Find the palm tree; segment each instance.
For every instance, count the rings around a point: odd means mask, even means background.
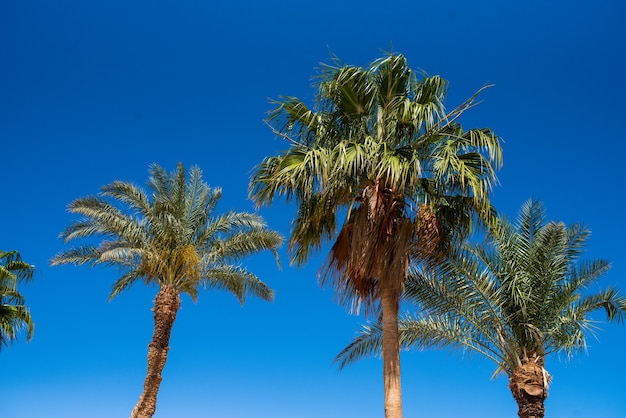
[[[22,261],[20,254],[16,251],[6,252],[0,250],[0,349],[12,342],[16,339],[19,332],[25,328],[27,331],[27,341],[32,338],[34,331],[34,324],[29,310],[25,303],[24,298],[18,290],[18,284],[31,280],[35,267]]]
[[[516,226],[503,219],[491,232],[489,245],[467,245],[462,255],[446,264],[436,273],[413,270],[406,288],[406,298],[421,308],[421,313],[404,317],[400,322],[401,343],[404,348],[446,347],[479,353],[497,364],[495,375],[502,372],[507,374],[511,391],[519,407],[518,414],[520,418],[544,416],[544,401],[547,397],[550,378],[545,368],[545,357],[553,353],[562,353],[569,357],[586,347],[586,338],[596,327],[590,314],[603,309],[611,321],[622,321],[626,316],[626,299],[613,287],[590,294],[585,291],[610,269],[609,263],[603,260],[579,261],[590,231],[579,224],[568,226],[560,222],[546,222],[543,206],[534,200],[523,204]],[[378,325],[367,325],[355,340],[336,357],[342,367],[364,356],[380,352],[382,345],[382,331]]]
[[[83,215],[81,219],[68,226],[60,235],[66,242],[79,238],[104,237],[99,246],[83,245],[66,250],[52,258],[52,265],[68,264],[109,265],[121,268],[122,275],[114,284],[109,298],[113,298],[139,280],[159,287],[154,304],[154,333],[148,349],[148,365],[143,392],[131,415],[132,418],[152,417],[156,409],[157,393],[162,379],[161,374],[166,361],[171,330],[181,302],[180,293],[187,294],[196,301],[200,287],[230,291],[243,304],[248,294],[272,301],[273,293],[258,277],[236,263],[244,257],[265,250],[271,250],[277,258],[276,248],[282,244],[282,236],[267,228],[261,216],[244,212],[231,212],[218,216],[213,212],[221,196],[220,188],[211,188],[203,182],[201,170],[197,167],[191,168],[188,178],[182,163],[170,175],[155,163],[150,168],[149,188],[152,194],[128,182],[116,181],[103,187],[99,195],[80,198],[69,204],[69,212]]]
[[[277,196],[295,200],[299,205],[289,243],[293,264],[303,264],[311,253],[327,241],[335,239],[327,261],[321,272],[321,281],[336,289],[339,301],[358,310],[362,307],[366,313],[380,314],[384,336],[383,359],[386,417],[397,418],[402,416],[399,349],[397,324],[399,304],[411,256],[429,259],[448,247],[453,237],[467,231],[475,214],[485,220],[491,213],[488,193],[495,179],[495,168],[500,165],[501,153],[499,139],[488,129],[464,130],[456,121],[464,111],[474,106],[477,93],[456,109],[446,115],[443,104],[447,87],[446,81],[437,76],[420,78],[409,68],[403,55],[389,54],[365,68],[344,65],[335,59],[332,65],[325,66],[319,78],[315,109],[311,109],[300,99],[288,97],[276,101],[267,121],[276,134],[288,140],[291,146],[282,154],[266,158],[254,171],[250,186],[250,195],[258,205],[270,204]],[[338,216],[344,217],[337,236]]]

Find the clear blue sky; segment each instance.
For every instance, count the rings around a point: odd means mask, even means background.
[[[343,1],[132,1],[22,0],[0,2],[0,139],[2,190],[0,249],[20,251],[24,259],[38,266],[34,281],[22,289],[37,325],[32,342],[21,341],[0,352],[0,416],[19,418],[104,418],[128,416],[141,391],[152,324],[151,304],[157,290],[137,286],[109,303],[107,297],[117,271],[68,266],[49,268],[49,259],[65,246],[56,236],[73,219],[66,211],[67,203],[117,179],[144,185],[149,164],[155,162],[171,170],[179,162],[202,167],[206,181],[225,190],[220,209],[253,210],[246,193],[251,168],[265,156],[287,147],[263,123],[269,100],[283,94],[312,99],[311,78],[321,62],[327,62],[331,51],[349,64],[366,65],[391,47],[407,56],[410,65],[450,80],[449,109],[487,82],[497,85],[483,94],[484,102],[462,118],[466,127],[491,126],[504,140],[505,163],[493,198],[499,210],[514,217],[521,203],[531,197],[544,201],[550,219],[585,223],[594,231],[585,257],[610,259],[614,266],[602,284],[625,288],[624,209],[623,119],[626,75],[626,5],[621,1],[407,1],[401,2]],[[363,318],[348,315],[315,280],[324,252],[302,269],[290,268],[283,250],[284,270],[278,271],[270,256],[259,256],[246,263],[277,292],[273,304],[251,299],[243,309],[229,293],[203,292],[196,305],[186,297],[175,325],[155,417],[288,418],[383,417],[381,361],[369,358],[340,372],[330,362],[355,334]],[[402,353],[405,417],[514,417],[517,410],[504,377],[488,380],[495,366],[479,358],[463,359],[453,354],[431,351]],[[626,328],[601,324],[606,330],[590,341],[589,353],[569,362],[549,357],[547,367],[554,379],[546,405],[549,417],[626,417],[624,389]],[[279,204],[261,211],[272,227],[287,235],[295,207]]]

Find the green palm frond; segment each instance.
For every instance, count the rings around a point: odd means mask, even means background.
[[[145,241],[145,225],[136,218],[129,214],[122,213],[119,209],[105,201],[102,197],[90,196],[84,198],[80,198],[72,202],[68,208],[69,212],[81,215],[84,218],[69,225],[59,236],[66,242],[80,238],[84,238],[96,235],[101,235],[114,238],[122,235],[129,242],[139,243]]]
[[[382,351],[382,328],[380,324],[373,323],[371,324],[363,325],[358,336],[352,340],[353,341],[335,357],[334,362],[338,364],[339,369],[342,369],[348,365],[353,363],[364,357],[375,355],[379,355]]]
[[[124,291],[130,288],[135,282],[141,278],[137,273],[137,271],[133,270],[124,275],[117,280],[115,282],[112,287],[111,291],[109,295],[109,300],[111,300]]]
[[[294,197],[300,200],[305,200],[320,189],[320,184],[329,176],[329,172],[333,167],[333,163],[331,151],[325,148],[311,148],[306,150],[296,147],[279,157],[268,158],[258,166],[251,184],[251,193],[257,196],[257,205],[263,204],[273,200],[275,196],[284,196],[288,201]]]
[[[486,271],[467,254],[461,255],[462,261],[452,268],[444,266],[427,274],[412,269],[405,291],[406,297],[430,315],[439,318],[449,317],[462,323],[473,330],[471,334],[483,347],[506,346],[508,351],[513,344],[502,331],[503,327],[500,323],[501,311],[497,303],[499,299],[497,284],[493,276]],[[502,356],[502,362],[506,363],[506,357]],[[467,277],[474,277],[472,281],[467,280]]]
[[[0,280],[4,281],[4,280],[9,279],[16,284],[30,281],[32,278],[34,273],[35,267],[32,265],[23,261],[18,251],[13,251],[8,252],[4,251],[0,251]]]
[[[70,248],[59,253],[52,259],[51,264],[52,266],[64,264],[73,264],[78,265],[87,264],[92,266],[101,263],[100,258],[101,252],[95,246],[89,245],[83,245]]]
[[[144,215],[150,213],[151,208],[148,199],[147,193],[141,188],[131,183],[119,181],[115,181],[110,184],[101,187],[102,195],[113,199]]]
[[[27,341],[31,340],[34,334],[34,324],[29,310],[25,305],[11,304],[2,304],[0,307],[0,348],[3,346],[7,346],[12,342],[16,340],[19,334],[25,329],[26,331],[26,339]]]
[[[266,227],[264,220],[258,215],[250,213],[240,212],[228,212],[222,215],[213,216],[207,224],[206,230],[210,231],[211,235],[229,234],[232,231],[238,231],[248,229],[258,230]]]
[[[415,317],[408,315],[399,320],[400,346],[406,350],[419,349],[444,348],[466,352],[470,354],[475,353],[482,355],[498,364],[503,369],[508,369],[509,367],[499,353],[489,341],[482,340],[470,323],[460,321],[458,317],[453,317],[448,315],[440,316],[423,316]],[[363,326],[357,337],[335,357],[335,361],[341,369],[365,357],[379,355],[382,349],[382,327],[378,324],[368,324]]]
[[[226,290],[236,296],[239,302],[243,305],[248,295],[255,296],[268,301],[273,301],[273,292],[256,276],[240,266],[228,265],[214,265],[201,272],[204,278],[201,283],[204,287],[222,290]]]
[[[270,102],[275,106],[269,113],[267,122],[276,126],[278,131],[283,133],[282,135],[289,139],[300,146],[304,147],[310,144],[310,132],[315,132],[320,129],[321,121],[320,117],[306,106],[301,100],[293,97],[283,97],[279,100]]]
[[[371,83],[370,74],[362,68],[354,67],[342,67],[334,75],[333,79],[320,85],[327,96],[337,108],[340,115],[345,118],[353,119],[357,119],[370,112],[374,101],[374,89],[368,85]]]
[[[337,219],[336,218],[335,208],[327,197],[329,195],[317,195],[301,203],[294,221],[292,229],[292,237],[289,241],[289,250],[293,254],[292,263],[296,265],[302,265],[309,257],[312,251],[320,248],[323,243],[331,239],[336,228]]]
[[[25,299],[21,293],[14,287],[16,283],[6,282],[6,281],[0,284],[0,295],[2,298],[2,307],[8,307],[8,305],[24,305]]]
[[[594,294],[583,297],[574,305],[573,315],[580,318],[587,318],[590,313],[600,309],[604,310],[609,320],[621,323],[626,317],[626,312],[624,309],[626,306],[626,297],[622,296],[616,288],[612,287]]]
[[[281,235],[276,232],[263,227],[258,229],[242,231],[235,233],[220,241],[215,245],[215,249],[212,253],[216,259],[236,260],[246,256],[255,254],[265,250],[271,250],[275,256],[277,262],[279,262],[278,255],[275,249],[281,244],[283,239]]]

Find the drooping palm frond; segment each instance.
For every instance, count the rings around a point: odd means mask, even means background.
[[[30,281],[32,278],[34,273],[35,267],[32,265],[23,261],[18,251],[13,251],[8,252],[4,251],[0,251],[0,280],[4,280],[9,279],[13,280],[18,284]]]
[[[269,301],[273,300],[273,293],[270,288],[255,275],[240,266],[228,265],[213,265],[202,272],[203,277],[207,278],[202,280],[203,287],[221,290],[226,290],[236,296],[242,305],[245,301],[248,294]]]
[[[81,219],[70,224],[59,236],[66,242],[76,239],[99,235],[115,240],[121,237],[127,242],[132,245],[140,245],[145,239],[145,222],[131,214],[124,213],[114,206],[99,196],[90,196],[77,199],[70,204],[68,208],[69,212],[82,215]]]
[[[22,330],[26,330],[26,341],[32,339],[34,332],[34,324],[29,309],[24,305],[24,301],[22,297],[14,291],[3,289],[0,285],[0,292],[4,293],[2,302],[0,305],[0,349],[4,346],[8,346],[11,342],[15,341]]]

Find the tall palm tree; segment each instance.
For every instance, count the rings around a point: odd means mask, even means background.
[[[166,361],[171,330],[181,302],[180,293],[188,294],[195,302],[201,287],[228,290],[243,304],[248,294],[272,301],[273,293],[258,277],[236,263],[244,257],[265,250],[271,250],[277,258],[276,248],[282,244],[282,238],[278,233],[268,229],[260,216],[244,212],[230,212],[218,216],[213,212],[221,196],[220,188],[210,188],[202,179],[201,169],[192,167],[188,177],[181,163],[171,175],[155,164],[150,167],[149,189],[151,194],[128,182],[116,181],[103,187],[99,195],[80,198],[69,204],[69,212],[83,215],[81,219],[68,226],[60,235],[67,242],[78,238],[100,237],[104,238],[98,247],[87,244],[68,249],[52,258],[52,265],[68,264],[109,265],[121,268],[123,274],[114,284],[109,298],[113,298],[139,280],[159,287],[154,304],[154,331],[148,352],[148,365],[143,392],[131,415],[132,418],[152,417],[156,409],[157,393],[162,379],[161,374]]]
[[[300,99],[288,97],[276,101],[267,121],[276,134],[288,140],[291,146],[282,154],[266,158],[256,169],[251,180],[250,195],[258,205],[265,205],[282,196],[299,204],[289,243],[293,263],[301,264],[326,241],[335,240],[321,274],[321,281],[335,288],[340,302],[368,313],[380,314],[384,336],[383,359],[386,417],[397,418],[402,416],[398,330],[397,326],[399,303],[411,256],[429,259],[448,247],[453,237],[467,231],[475,215],[485,220],[491,213],[488,195],[501,159],[500,140],[488,129],[463,130],[457,119],[466,110],[474,106],[477,93],[456,109],[446,114],[443,104],[447,87],[446,81],[437,76],[430,77],[411,71],[404,55],[390,54],[364,68],[345,65],[335,59],[332,65],[325,66],[318,81],[315,107],[311,109]],[[344,218],[337,234],[338,218]]]
[[[0,250],[0,349],[12,342],[16,339],[19,332],[25,328],[27,331],[27,341],[32,338],[34,331],[34,324],[29,309],[25,304],[24,298],[18,290],[18,284],[31,280],[35,267],[23,261],[18,251],[5,252]]]
[[[585,291],[610,269],[609,263],[603,260],[579,261],[590,231],[579,224],[568,226],[560,222],[546,222],[544,210],[540,202],[528,201],[523,205],[516,226],[502,219],[492,232],[488,245],[468,245],[462,255],[450,261],[436,273],[413,270],[406,287],[406,297],[422,309],[418,315],[406,315],[400,322],[401,343],[404,348],[446,347],[477,352],[497,364],[495,375],[502,372],[507,374],[511,391],[519,407],[519,418],[544,417],[544,401],[547,397],[550,378],[545,368],[545,357],[553,353],[561,353],[569,356],[586,347],[586,338],[596,327],[590,315],[597,310],[604,310],[611,321],[622,321],[626,316],[626,299],[613,287],[590,294]],[[338,355],[337,359],[342,367],[366,355],[381,352],[383,333],[378,325],[367,325],[353,342]]]

